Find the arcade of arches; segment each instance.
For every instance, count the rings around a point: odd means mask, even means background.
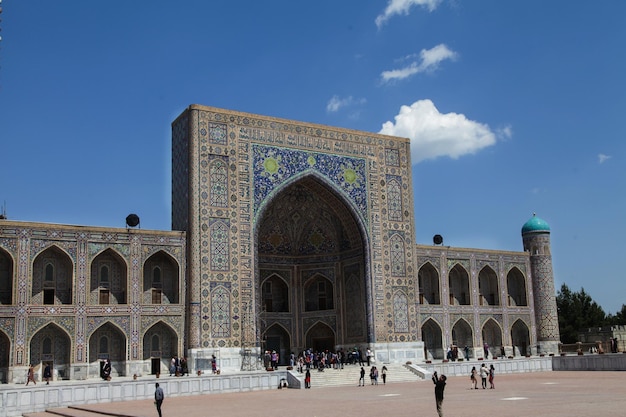
[[[52,365],[55,379],[98,377],[104,358],[111,361],[114,376],[161,372],[166,369],[172,356],[181,354],[184,334],[185,286],[180,277],[184,270],[184,236],[179,232],[130,231],[118,228],[103,234],[102,229],[87,229],[74,226],[44,225],[48,230],[41,232],[42,224],[15,223],[4,220],[0,231],[5,233],[0,250],[0,382],[22,380],[24,368],[32,364],[39,375],[47,363]],[[18,244],[5,234],[19,228],[21,235],[51,236],[43,240],[30,239]],[[140,330],[138,342],[132,342],[132,325]],[[30,254],[30,264],[14,261],[29,258],[17,256],[20,252]],[[138,249],[130,250],[130,241]]]

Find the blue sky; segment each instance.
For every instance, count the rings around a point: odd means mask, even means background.
[[[11,220],[122,227],[127,213],[138,213],[143,229],[170,229],[171,121],[192,103],[411,138],[417,243],[431,244],[433,234],[442,234],[445,245],[522,251],[520,228],[535,213],[550,224],[556,286],[566,283],[573,291],[583,287],[607,312],[616,313],[626,301],[626,279],[621,261],[625,253],[626,219],[626,129],[623,122],[626,112],[626,1],[379,0],[257,1],[86,1],[4,0],[0,37],[0,202]]]

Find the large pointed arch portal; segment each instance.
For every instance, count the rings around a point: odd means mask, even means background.
[[[264,206],[256,222],[257,254],[256,306],[259,312],[259,335],[278,324],[290,335],[291,350],[295,352],[308,348],[334,349],[343,346],[347,347],[368,342],[371,323],[367,318],[370,307],[367,274],[367,244],[359,217],[350,203],[321,176],[307,174],[274,192]],[[316,346],[306,346],[312,343],[311,335],[319,334],[319,329],[325,329],[324,336],[315,338]],[[261,349],[268,349],[261,339]],[[280,305],[280,309],[273,306]]]

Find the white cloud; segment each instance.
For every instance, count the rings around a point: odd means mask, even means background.
[[[411,157],[413,165],[428,159],[433,159],[444,156],[456,159],[464,155],[473,154],[484,148],[494,145],[496,141],[496,136],[487,125],[470,120],[464,114],[451,113],[443,114],[439,112],[431,100],[426,99],[417,101],[410,106],[402,105],[399,114],[394,117],[396,123],[389,121],[384,123],[379,133],[384,134],[409,138],[411,142]]]
[[[399,80],[407,78],[418,73],[432,71],[436,70],[441,62],[448,59],[453,60],[457,58],[458,54],[450,49],[444,44],[440,44],[428,50],[424,49],[419,54],[420,60],[414,61],[404,68],[385,71],[380,74],[384,82],[388,82],[394,80]]]
[[[512,138],[513,134],[512,126],[508,125],[506,125],[496,130],[497,137],[500,139],[506,140]]]
[[[440,4],[442,0],[389,0],[388,4],[383,13],[376,17],[375,22],[379,29],[390,18],[395,15],[400,14],[408,15],[411,7],[415,5],[424,7],[431,13]]]
[[[359,99],[356,99],[351,96],[345,98],[341,98],[337,95],[334,95],[327,104],[326,109],[327,112],[337,112],[342,108],[360,104],[365,104],[367,100],[363,98]]]
[[[610,159],[612,156],[607,155],[600,153],[602,154],[598,154],[598,160],[599,164],[603,164],[606,160]]]

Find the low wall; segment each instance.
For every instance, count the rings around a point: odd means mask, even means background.
[[[447,376],[463,376],[470,375],[472,367],[479,369],[483,362],[489,366],[493,364],[497,374],[536,372],[553,371],[553,357],[546,356],[544,357],[518,358],[516,359],[489,359],[482,361],[473,361],[449,362],[443,363],[439,362],[430,364],[422,363],[416,366],[410,365],[414,367],[413,372],[425,378],[430,378],[433,372],[437,371],[439,375],[443,374]]]
[[[626,353],[611,353],[607,354],[590,354],[557,356],[553,357],[553,370],[558,371],[626,371]]]
[[[0,417],[18,417],[25,413],[39,412],[52,408],[122,401],[152,399],[154,395],[155,383],[158,382],[165,392],[166,397],[201,395],[216,393],[241,392],[257,390],[277,389],[282,378],[293,388],[301,388],[301,383],[298,377],[288,371],[258,372],[241,372],[231,375],[217,375],[155,378],[154,376],[141,377],[136,380],[129,378],[115,378],[109,382],[96,380],[74,381],[55,381],[48,385],[41,383],[29,386],[12,384],[0,385]]]

